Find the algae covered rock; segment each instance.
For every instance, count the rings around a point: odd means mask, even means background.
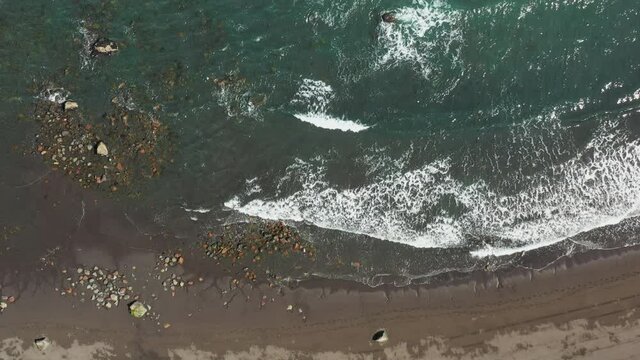
[[[129,310],[131,315],[136,318],[141,318],[145,316],[148,311],[148,307],[141,302],[139,301],[133,301],[129,306]]]

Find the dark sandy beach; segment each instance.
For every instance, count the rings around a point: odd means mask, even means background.
[[[1,359],[335,359],[349,358],[360,359],[487,359],[506,358],[529,359],[632,359],[640,348],[640,324],[635,309],[640,303],[640,247],[593,251],[564,258],[539,270],[520,268],[504,269],[497,272],[475,272],[460,280],[443,280],[438,284],[397,288],[388,285],[374,288],[346,281],[311,279],[292,287],[275,288],[259,281],[228,292],[230,276],[214,271],[208,262],[184,249],[185,262],[172,270],[186,278],[196,279],[194,285],[174,292],[163,291],[156,261],[161,249],[178,246],[180,241],[149,225],[138,225],[135,214],[127,214],[114,201],[82,190],[62,177],[44,170],[45,177],[24,188],[4,183],[2,197],[36,211],[31,227],[9,235],[2,255],[2,295],[16,297],[0,316]],[[79,266],[115,269],[129,277],[135,293],[151,307],[151,315],[136,320],[128,313],[125,303],[110,309],[98,309],[92,301],[81,301],[78,295],[64,294],[64,280]],[[53,342],[44,352],[34,349],[33,340],[45,336]],[[390,339],[384,343],[371,342],[373,332],[384,327]],[[3,208],[7,220],[17,216],[10,205]],[[36,239],[30,243],[20,243],[25,238]]]

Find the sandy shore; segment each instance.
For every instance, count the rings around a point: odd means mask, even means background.
[[[433,359],[561,359],[583,358],[632,359],[640,348],[640,315],[635,310],[640,303],[640,247],[606,251],[594,251],[562,259],[542,270],[512,269],[496,273],[475,273],[467,280],[427,286],[369,288],[355,283],[317,279],[305,282],[296,288],[283,290],[259,285],[230,290],[229,278],[213,272],[207,264],[186,254],[187,262],[174,270],[181,275],[202,278],[194,286],[171,293],[163,290],[156,266],[158,249],[171,244],[162,233],[152,233],[115,204],[94,194],[82,192],[55,176],[47,176],[22,190],[14,184],[2,184],[0,194],[7,204],[1,211],[8,222],[19,218],[22,211],[33,215],[32,226],[8,237],[1,253],[2,295],[14,295],[17,299],[0,316],[0,359],[307,359],[410,359],[414,358]],[[63,295],[62,280],[77,267],[89,264],[117,270],[128,275],[137,292],[151,307],[153,315],[143,319],[132,318],[123,304],[111,310],[97,309],[91,301],[81,301],[79,296]],[[54,343],[43,353],[33,348],[33,338],[47,336]],[[387,329],[389,340],[382,344],[371,342],[371,335],[379,328]]]

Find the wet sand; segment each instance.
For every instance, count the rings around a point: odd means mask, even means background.
[[[158,224],[139,222],[137,217],[101,195],[81,190],[68,181],[44,169],[30,167],[23,177],[2,182],[0,196],[6,200],[1,212],[7,224],[17,223],[25,214],[32,214],[29,225],[6,239],[1,251],[2,295],[14,295],[17,299],[0,316],[1,359],[215,359],[311,358],[316,359],[411,359],[506,358],[547,359],[558,358],[631,359],[640,349],[640,316],[635,310],[640,304],[640,247],[606,251],[593,251],[561,259],[541,270],[517,268],[494,272],[477,272],[466,279],[425,286],[371,288],[351,282],[315,279],[281,290],[262,284],[229,291],[229,277],[212,269],[211,265],[185,249],[186,263],[173,270],[201,279],[194,286],[176,291],[175,297],[161,288],[161,275],[155,268],[160,249],[186,247],[196,234],[170,234]],[[116,269],[130,277],[132,285],[154,314],[139,320],[130,316],[124,304],[109,310],[97,309],[92,301],[81,301],[79,296],[61,295],[63,279],[77,267],[91,265]],[[46,335],[54,344],[43,353],[33,349],[33,339]],[[370,341],[374,331],[385,327],[390,339],[383,345]]]

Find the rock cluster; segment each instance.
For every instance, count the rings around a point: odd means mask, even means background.
[[[4,296],[0,297],[0,313],[4,312],[4,310],[6,310],[10,304],[13,304],[16,300],[14,296]]]
[[[303,240],[295,230],[281,222],[261,222],[240,226],[227,226],[221,234],[216,236],[212,231],[207,234],[207,240],[201,243],[206,256],[211,258],[226,269],[242,276],[231,280],[231,289],[242,287],[244,282],[253,283],[260,280],[268,282],[271,287],[284,279],[269,267],[282,266],[287,269],[300,264],[300,261],[316,261],[314,256],[315,250],[311,244]],[[235,267],[240,269],[231,270]]]
[[[194,285],[194,280],[186,280],[180,275],[172,274],[162,282],[163,287],[165,291],[171,291],[174,297],[176,289]]]
[[[179,265],[184,265],[185,259],[181,251],[176,251],[174,252],[164,253],[158,256],[155,269],[162,273],[169,271],[169,269],[177,267]],[[172,296],[175,296],[176,290],[180,288],[185,288],[194,285],[195,282],[191,279],[186,279],[181,275],[173,273],[169,276],[164,278],[162,282],[163,289],[166,291],[171,291]]]
[[[70,105],[68,100],[62,107],[56,102],[40,101],[36,108],[36,117],[40,124],[40,128],[36,136],[36,151],[53,167],[61,170],[85,187],[93,187],[113,192],[158,175],[169,158],[171,151],[167,128],[150,115],[117,107],[103,119],[96,124],[85,120],[78,108]],[[71,108],[75,111],[65,111]]]
[[[156,264],[156,269],[158,269],[162,272],[167,272],[168,268],[173,267],[184,264],[185,259],[181,252],[177,251],[170,254],[164,253],[158,256],[158,260]]]
[[[261,223],[256,231],[248,231],[243,233],[230,235],[226,234],[216,237],[210,232],[207,237],[214,239],[203,244],[206,255],[215,259],[229,259],[233,262],[238,261],[250,255],[252,263],[259,263],[264,255],[280,254],[286,256],[296,253],[303,254],[313,259],[314,251],[311,244],[304,242],[297,232],[282,222],[268,222],[266,223]]]
[[[109,309],[119,306],[119,304],[137,298],[132,293],[133,289],[126,277],[117,270],[111,271],[95,266],[92,268],[86,268],[80,267],[76,269],[75,276],[67,277],[65,285],[61,292],[62,295],[67,295],[80,296],[82,302],[88,299],[95,303],[96,307],[104,309]]]

